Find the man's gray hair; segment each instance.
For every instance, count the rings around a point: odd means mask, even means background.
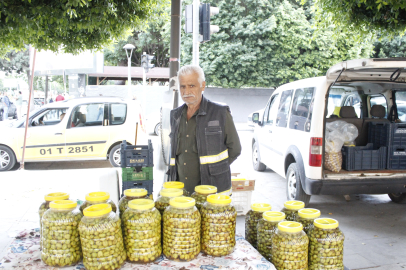
[[[203,69],[201,67],[194,65],[186,65],[181,68],[180,69],[177,74],[178,78],[178,82],[180,76],[189,75],[196,73],[198,76],[198,81],[201,87],[203,82],[205,82],[205,77]]]

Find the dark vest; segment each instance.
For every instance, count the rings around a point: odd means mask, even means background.
[[[198,154],[200,159],[200,176],[202,185],[212,185],[217,187],[218,192],[222,192],[231,189],[231,173],[229,164],[228,151],[225,142],[225,131],[226,111],[230,111],[228,106],[224,106],[210,101],[203,96],[196,118],[196,130]],[[182,112],[186,104],[171,111],[170,117],[171,131],[170,135],[171,147],[171,152],[170,181],[178,181],[176,164],[175,160],[176,156],[176,151],[179,141],[179,126]]]

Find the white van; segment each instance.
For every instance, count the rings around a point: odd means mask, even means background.
[[[406,99],[406,58],[396,58],[394,59],[362,59],[346,61],[335,65],[328,70],[326,76],[305,79],[282,85],[271,96],[262,114],[258,113],[253,114],[253,120],[256,124],[252,141],[252,152],[253,166],[255,170],[262,171],[267,167],[287,178],[287,198],[304,201],[308,205],[311,195],[388,194],[392,201],[399,203],[406,203],[406,150],[404,158],[401,162],[401,168],[396,169],[366,170],[348,171],[343,169],[337,173],[328,170],[323,166],[325,154],[325,127],[327,122],[342,120],[355,125],[359,134],[355,141],[355,146],[365,146],[368,142],[368,125],[372,122],[382,123],[399,122],[406,119],[401,117]],[[388,157],[392,156],[388,149]]]

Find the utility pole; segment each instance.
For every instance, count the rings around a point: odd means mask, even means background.
[[[199,17],[200,1],[198,0],[193,0],[193,59],[192,64],[198,66],[199,66],[199,43],[200,45],[199,36]]]
[[[180,47],[181,25],[181,16],[180,18],[181,10],[181,0],[171,0],[171,26],[170,49],[170,57],[169,61],[170,75],[170,90],[173,90],[173,108],[177,108],[179,103],[178,91],[177,80],[177,73],[179,69],[180,63]]]

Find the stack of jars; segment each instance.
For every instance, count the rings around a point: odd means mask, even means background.
[[[231,204],[231,199],[229,196],[225,195],[214,194],[207,197],[207,201],[201,209],[202,227],[202,251],[209,255],[216,256],[225,256],[233,252],[236,243],[235,240],[236,220],[237,214],[236,209]]]
[[[284,212],[286,216],[285,219],[288,221],[297,221],[298,217],[298,211],[303,208],[304,208],[305,204],[303,203],[305,202],[292,200],[293,201],[286,201],[284,204],[284,208],[282,208],[281,212]]]
[[[304,230],[306,234],[314,227],[313,223],[315,219],[320,217],[320,211],[317,209],[308,208],[304,208],[298,211],[298,213],[299,217],[297,221],[303,225],[303,230]]]
[[[163,184],[163,188],[161,189],[181,189],[183,191],[183,195],[185,196],[189,196],[190,195],[186,189],[184,187],[184,183],[177,181],[170,181],[168,182],[164,182]]]
[[[271,262],[272,258],[272,238],[276,232],[277,226],[279,222],[284,221],[285,215],[284,213],[275,211],[268,211],[263,213],[262,217],[259,221],[257,227],[257,249],[260,254],[269,261]]]
[[[160,191],[160,195],[157,200],[155,204],[155,206],[160,212],[161,216],[163,216],[164,211],[169,205],[169,203],[172,198],[179,197],[183,196],[183,190],[181,189],[163,189]]]
[[[119,202],[118,207],[119,205],[119,215],[121,219],[123,214],[127,208],[129,200],[130,201],[136,199],[148,199],[147,190],[142,188],[138,188],[140,189],[130,189],[124,190],[124,195]]]
[[[106,204],[104,203],[110,204],[113,212],[116,212],[117,208],[115,204],[110,198],[110,196],[108,192],[92,192],[88,194],[87,194],[85,198],[86,200],[80,207],[81,212],[83,213],[83,210],[88,207],[92,205],[101,204]]]
[[[246,215],[245,220],[245,239],[255,248],[257,248],[257,227],[258,221],[262,219],[263,213],[272,209],[271,205],[266,203],[255,203],[251,205],[251,208]]]
[[[197,209],[200,211],[204,203],[206,202],[207,196],[214,194],[217,192],[217,187],[209,185],[200,185],[195,187],[195,192],[190,196],[195,199]]]

